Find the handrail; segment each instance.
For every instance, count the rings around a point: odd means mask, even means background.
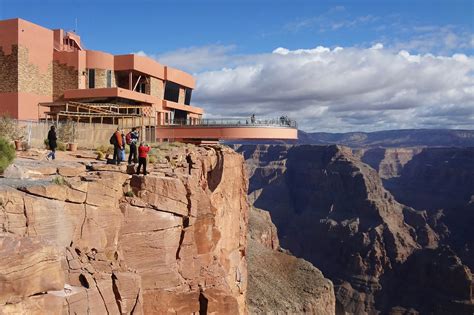
[[[286,117],[281,117],[279,118],[265,118],[261,119],[243,118],[219,118],[211,119],[213,118],[201,119],[183,119],[165,120],[163,126],[188,126],[231,127],[272,127],[293,128],[297,128],[297,122],[293,120]]]

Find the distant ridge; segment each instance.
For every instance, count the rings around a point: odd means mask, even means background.
[[[270,141],[264,142],[252,141],[238,142],[240,144],[314,144],[318,145],[337,144],[344,145],[352,148],[385,147],[474,147],[474,130],[444,129],[403,129],[401,130],[392,130],[372,132],[361,132],[331,133],[321,132],[309,133],[299,130],[298,135],[299,139],[296,141]],[[238,144],[235,141],[231,144]]]

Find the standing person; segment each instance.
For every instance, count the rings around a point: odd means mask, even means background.
[[[128,133],[126,138],[127,142],[130,146],[130,151],[128,161],[129,166],[133,162],[133,163],[137,163],[138,159],[137,158],[137,145],[139,138],[139,133],[136,127],[134,127],[131,132]]]
[[[122,147],[120,151],[120,162],[122,162],[126,160],[126,154],[125,150],[126,142],[126,137],[124,131],[125,130],[121,130]]]
[[[47,156],[46,158],[49,160],[49,158],[52,158],[52,160],[55,160],[55,153],[57,146],[57,137],[55,129],[55,128],[54,124],[50,129],[48,133],[48,144],[51,151]]]
[[[110,143],[114,145],[114,150],[113,161],[118,165],[120,162],[120,150],[124,149],[123,148],[122,133],[121,135],[120,128],[117,128],[116,132],[113,134],[110,140]]]
[[[146,175],[147,175],[147,169],[146,171],[147,161],[147,157],[149,150],[150,152],[150,147],[142,142],[139,147],[138,149],[139,161],[136,174],[139,175],[140,173],[141,166],[143,165],[143,174]]]
[[[251,119],[251,123],[254,124],[255,122],[255,114],[252,114]]]

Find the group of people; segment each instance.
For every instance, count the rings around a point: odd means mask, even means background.
[[[138,147],[137,146],[140,136],[138,130],[134,127],[130,132],[126,134],[119,128],[112,135],[110,139],[110,144],[114,145],[114,151],[113,155],[112,162],[118,165],[123,161],[125,161],[125,146],[129,144],[130,151],[128,159],[128,164],[137,163],[138,159],[138,164],[136,174],[140,174],[140,171],[143,166],[143,174],[147,176],[147,158],[150,148],[147,144],[142,141]]]
[[[138,161],[138,166],[135,174],[140,174],[140,171],[143,166],[143,174],[147,176],[147,158],[150,147],[142,141],[138,147],[137,146],[140,137],[139,132],[135,126],[129,133],[125,134],[124,131],[119,128],[114,132],[110,139],[110,144],[114,145],[114,151],[112,161],[114,164],[118,165],[125,160],[125,146],[129,144],[130,150],[128,161],[129,165]],[[45,158],[55,160],[56,156],[55,156],[57,145],[57,135],[55,126],[52,125],[48,133],[48,145],[51,150]]]

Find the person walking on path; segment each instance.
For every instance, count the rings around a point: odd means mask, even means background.
[[[120,154],[121,156],[121,150],[124,149],[123,141],[122,137],[122,133],[120,132],[120,128],[117,128],[116,132],[113,134],[110,140],[110,143],[114,145],[114,152],[113,159],[117,165],[120,164],[121,159]]]
[[[48,144],[51,151],[47,156],[48,161],[50,157],[53,160],[55,160],[55,153],[57,146],[57,137],[55,129],[55,126],[51,126],[51,127],[48,133]]]
[[[133,163],[137,163],[138,159],[137,158],[137,145],[139,138],[139,132],[138,132],[136,127],[134,127],[131,132],[128,133],[126,139],[127,142],[130,146],[130,151],[128,161],[129,166],[133,162]]]
[[[146,171],[147,161],[147,157],[149,150],[150,152],[150,147],[142,142],[139,147],[138,150],[139,160],[136,174],[139,175],[140,173],[141,166],[143,165],[143,174],[146,175],[147,175],[147,169]]]

